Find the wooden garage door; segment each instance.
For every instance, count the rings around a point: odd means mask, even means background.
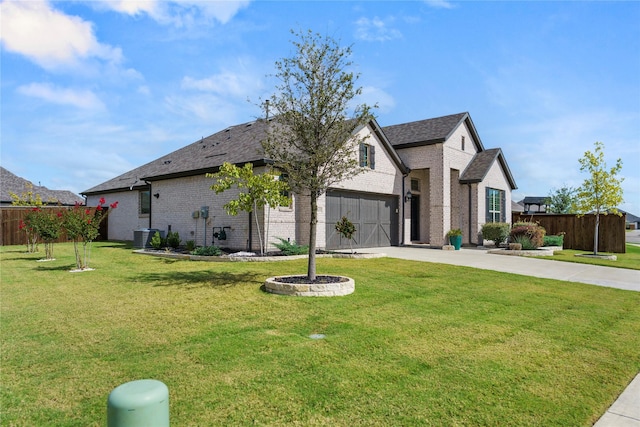
[[[326,245],[327,249],[349,249],[349,241],[341,237],[335,230],[335,224],[344,216],[354,223],[356,230],[352,244],[354,248],[379,247],[398,245],[398,204],[396,196],[340,191],[328,191],[326,202],[326,230],[327,240]]]

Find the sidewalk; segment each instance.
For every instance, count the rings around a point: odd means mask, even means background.
[[[384,253],[389,257],[409,260],[431,262],[457,265],[537,277],[562,280],[640,292],[640,271],[540,259],[534,258],[492,254],[488,254],[486,249],[464,248],[458,251],[448,251],[423,247],[385,247],[361,249],[362,252],[375,253]],[[638,374],[601,418],[596,423],[593,427],[640,427],[640,374]]]

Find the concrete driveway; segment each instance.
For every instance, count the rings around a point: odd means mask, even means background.
[[[541,258],[524,257],[492,254],[488,253],[487,249],[463,248],[458,251],[451,251],[415,246],[405,246],[403,247],[392,247],[359,249],[359,252],[372,253],[384,253],[389,257],[402,259],[458,265],[543,278],[555,279],[609,287],[640,292],[640,270],[633,270],[548,260]]]

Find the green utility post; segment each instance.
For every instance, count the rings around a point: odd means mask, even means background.
[[[128,382],[117,387],[111,392],[108,398],[107,417],[107,427],[169,427],[169,395],[167,386],[162,382],[151,379],[145,379]]]

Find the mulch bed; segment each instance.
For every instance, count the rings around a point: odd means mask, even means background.
[[[300,276],[295,276],[277,277],[276,280],[278,282],[292,284],[324,284],[344,282],[348,281],[348,279],[344,277],[336,276],[320,275],[316,276],[316,279],[312,281],[307,278],[307,276],[302,275]]]

